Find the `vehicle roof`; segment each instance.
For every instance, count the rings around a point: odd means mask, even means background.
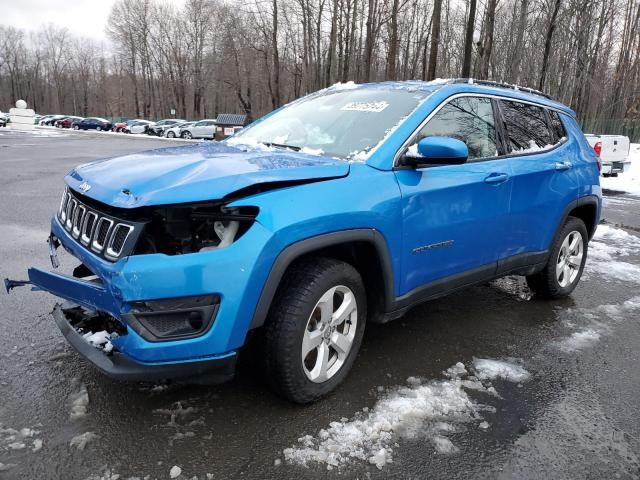
[[[534,103],[550,108],[558,110],[575,117],[575,112],[567,106],[554,100],[542,93],[529,88],[495,82],[481,81],[481,83],[472,79],[437,79],[432,81],[409,80],[405,81],[391,81],[375,83],[361,84],[346,83],[333,85],[327,90],[345,90],[359,88],[403,89],[427,92],[431,94],[440,91],[447,96],[454,95],[458,93],[475,93],[502,97]]]

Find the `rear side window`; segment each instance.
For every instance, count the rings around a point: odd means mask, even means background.
[[[421,130],[417,140],[430,136],[445,136],[459,139],[467,145],[469,152],[469,159],[494,157],[498,155],[497,148],[492,104],[490,99],[475,97],[460,97],[449,102],[437,112]]]
[[[505,124],[507,136],[507,142],[511,152],[526,152],[544,149],[551,146],[556,142],[547,122],[544,109],[534,105],[516,102],[500,100],[501,108]]]
[[[565,128],[560,117],[559,113],[553,110],[548,110],[549,115],[551,120],[551,125],[555,135],[556,143],[558,143],[567,136]]]

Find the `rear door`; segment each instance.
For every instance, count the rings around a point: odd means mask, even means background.
[[[463,140],[469,148],[469,161],[462,165],[436,166],[418,169],[402,169],[395,172],[402,193],[404,246],[402,254],[402,282],[403,294],[428,284],[445,290],[495,274],[498,253],[502,250],[508,224],[509,201],[511,186],[509,164],[501,156],[502,151],[495,126],[493,103],[489,97],[462,96],[447,101],[420,131],[414,143],[427,136],[447,136]],[[450,277],[447,281],[432,283]],[[426,288],[427,297],[432,292]]]
[[[513,177],[513,191],[511,196],[510,221],[507,237],[508,244],[501,257],[547,251],[566,208],[578,195],[578,179],[574,168],[575,158],[578,147],[576,139],[568,135],[562,122],[560,113],[534,104],[511,100],[499,100],[501,119]]]

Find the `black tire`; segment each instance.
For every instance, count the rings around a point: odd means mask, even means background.
[[[96,132],[97,130],[98,132],[102,131],[102,127],[101,126],[97,126],[96,128]]]
[[[565,297],[571,294],[579,282],[586,262],[588,251],[588,233],[585,224],[581,219],[570,216],[556,234],[551,246],[548,260],[544,269],[538,273],[527,277],[527,284],[534,292],[538,297],[548,299],[556,299]],[[562,261],[561,252],[564,240],[575,232],[580,233],[582,241],[582,256],[576,277],[565,285],[561,285],[560,281],[556,272],[557,266]]]
[[[357,270],[347,263],[330,258],[318,257],[304,260],[292,265],[283,279],[266,321],[260,348],[267,380],[274,391],[284,398],[299,404],[307,404],[315,401],[332,391],[345,379],[353,365],[362,341],[366,320],[366,294],[361,277]],[[302,355],[302,342],[312,315],[321,297],[335,286],[342,286],[350,289],[355,299],[357,309],[355,334],[349,351],[342,364],[334,374],[320,383],[312,382],[305,371]],[[345,328],[351,328],[352,321],[345,321]]]
[[[184,139],[191,139],[193,138],[191,132],[187,131],[186,131],[182,133],[181,137]]]
[[[166,135],[167,138],[175,138],[175,133],[172,131],[168,131]]]

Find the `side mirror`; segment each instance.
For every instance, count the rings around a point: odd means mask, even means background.
[[[418,143],[411,146],[405,153],[401,161],[402,165],[414,168],[418,168],[430,165],[455,165],[464,164],[468,158],[468,148],[466,144],[460,140],[449,137],[443,137],[433,136],[421,139]]]

